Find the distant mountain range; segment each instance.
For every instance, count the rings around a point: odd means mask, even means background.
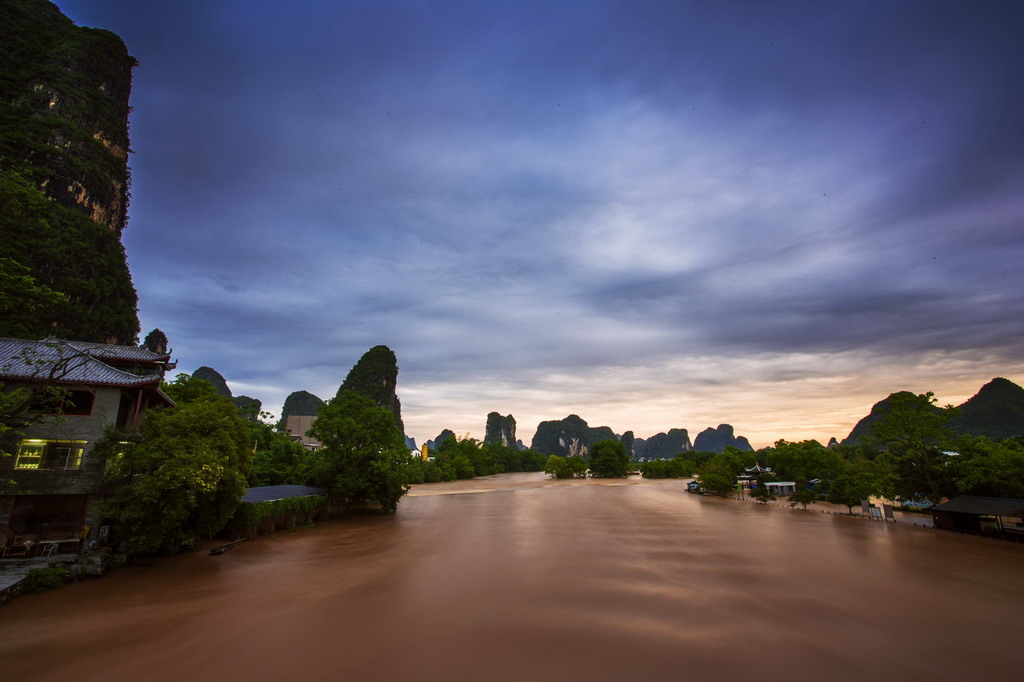
[[[564,456],[587,453],[593,444],[606,439],[620,440],[635,457],[646,459],[667,459],[690,450],[722,452],[727,446],[749,451],[753,449],[745,437],[735,435],[732,425],[724,424],[702,431],[692,445],[687,430],[682,428],[671,429],[666,433],[660,433],[645,439],[635,438],[632,431],[627,431],[621,436],[617,435],[607,426],[591,427],[577,415],[569,415],[566,419],[540,422],[530,448],[544,454]]]
[[[980,389],[976,395],[959,405],[960,415],[950,420],[948,425],[956,434],[983,436],[995,440],[1024,435],[1024,388],[1005,378],[994,378]],[[842,445],[854,445],[873,435],[873,425],[891,410],[891,404],[895,396],[908,392],[894,393],[875,404],[868,415],[857,423],[847,438],[842,441]]]

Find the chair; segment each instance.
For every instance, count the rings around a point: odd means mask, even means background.
[[[0,554],[0,558],[16,557],[17,556],[27,557],[32,545],[30,541],[26,542],[22,536],[16,535],[11,543],[4,546],[2,554]]]

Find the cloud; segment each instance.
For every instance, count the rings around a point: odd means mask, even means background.
[[[514,3],[326,3],[297,8],[269,2],[91,3],[66,0],[59,4],[75,21],[114,29],[138,59],[132,102],[133,200],[125,238],[145,326],[165,329],[184,368],[208,364],[273,406],[295,389],[329,397],[364,350],[383,342],[398,353],[405,422],[421,442],[447,427],[481,433],[487,411],[513,412],[521,426],[571,413],[645,436],[680,425],[695,431],[727,421],[763,445],[776,437],[844,435],[870,404],[902,388],[970,393],[994,375],[1021,377],[1022,288],[1020,230],[1024,96],[1015,81],[1024,57],[1017,47],[1022,12],[1014,6],[919,2],[869,8],[859,3]]]

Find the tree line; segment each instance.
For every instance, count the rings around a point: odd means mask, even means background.
[[[826,447],[813,440],[797,442],[778,441],[772,446],[751,453],[730,449],[709,458],[694,469],[703,491],[724,496],[736,488],[736,477],[756,464],[770,468],[773,472],[757,476],[753,495],[765,502],[771,495],[764,483],[774,481],[794,481],[798,492],[789,499],[805,506],[819,498],[851,508],[864,499],[874,497],[927,505],[962,494],[995,497],[1024,498],[1024,437],[1019,436],[996,441],[983,437],[957,434],[948,427],[960,411],[952,406],[936,409],[934,394],[895,394],[889,412],[873,425],[873,435],[856,445]]]
[[[637,467],[645,478],[696,477],[705,492],[724,496],[735,489],[737,476],[758,463],[773,470],[758,476],[754,494],[765,501],[771,494],[764,484],[772,480],[796,481],[798,491],[789,499],[806,505],[819,498],[852,507],[868,496],[934,502],[960,494],[1024,498],[1024,438],[993,442],[981,437],[956,436],[946,427],[956,408],[934,409],[932,394],[902,396],[874,427],[875,438],[861,445],[824,447],[816,441],[780,442],[752,453],[728,447],[723,453],[685,452],[670,460],[633,463],[623,444],[611,438],[594,444],[583,456],[559,457],[472,439],[447,438],[437,449],[429,462],[409,452],[392,413],[365,396],[346,390],[323,405],[310,432],[324,447],[312,452],[263,421],[247,419],[208,382],[182,374],[163,387],[176,406],[152,410],[136,436],[110,432],[91,453],[106,459],[107,476],[114,491],[103,504],[103,513],[133,554],[173,553],[221,530],[234,514],[247,486],[298,484],[322,486],[348,506],[371,502],[392,513],[412,483],[448,481],[509,472],[542,470],[553,478],[624,477]]]

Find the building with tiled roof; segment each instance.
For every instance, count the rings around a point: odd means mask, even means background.
[[[94,445],[112,426],[128,433],[136,432],[150,409],[174,404],[159,388],[166,370],[174,367],[169,353],[154,353],[145,348],[48,339],[40,341],[0,338],[0,385],[5,393],[21,390],[33,399],[33,407],[0,444],[6,456],[0,459],[0,481],[10,481],[0,491],[0,530],[34,541],[38,546],[61,539],[65,549],[96,533],[96,506],[100,502],[105,462],[89,455]]]

